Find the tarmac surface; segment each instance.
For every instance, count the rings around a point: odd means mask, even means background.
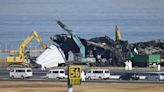
[[[33,77],[29,79],[11,79],[9,76],[9,70],[5,68],[1,68],[0,71],[0,80],[3,81],[3,80],[7,81],[5,80],[10,81],[16,81],[14,80],[19,81],[45,81],[52,82],[50,81],[54,82],[56,81],[61,82],[65,82],[68,80],[66,79],[46,79],[46,77],[45,76],[48,71],[49,70],[43,70],[45,71],[38,69],[33,69]],[[140,68],[140,71],[132,70],[134,71],[126,71],[121,69],[123,68],[117,69],[113,69],[115,68],[111,69],[111,74],[112,78],[107,80],[88,80],[84,81],[87,82],[102,83],[160,83],[164,84],[164,81],[157,81],[141,80],[119,80],[118,78],[114,78],[114,76],[118,77],[123,73],[129,72],[140,73],[144,73],[148,72],[148,70],[146,71],[142,70],[142,72]]]

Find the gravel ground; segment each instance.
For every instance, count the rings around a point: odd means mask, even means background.
[[[164,84],[148,84],[130,83],[82,83],[81,85],[77,85],[73,86],[74,90],[74,92],[164,92]],[[0,81],[0,91],[3,92],[67,92],[67,83],[63,82],[40,82],[24,81],[26,82],[20,81]]]

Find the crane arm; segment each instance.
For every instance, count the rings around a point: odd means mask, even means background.
[[[69,33],[79,48],[80,50],[80,52],[83,58],[85,58],[85,48],[83,44],[81,42],[79,38],[76,33],[66,27],[66,25],[62,23],[62,22],[58,20],[57,23],[63,30]]]
[[[43,43],[40,37],[37,33],[36,31],[33,31],[31,35],[24,40],[19,47],[19,53],[20,57],[22,55],[24,55],[25,51],[24,50],[25,46],[27,46],[34,38],[34,36],[39,43],[40,43],[41,47],[45,49],[47,46],[44,44]]]
[[[41,37],[36,33],[38,32],[34,31],[33,34],[34,35],[36,40],[40,43],[40,46],[44,49],[48,48],[47,47],[47,45],[42,42]]]
[[[12,62],[18,63],[23,62],[27,62],[27,60],[25,56],[26,55],[25,48],[34,38],[40,43],[41,47],[45,49],[47,46],[43,44],[43,43],[39,35],[34,31],[31,35],[26,38],[19,46],[18,55],[16,56],[8,56],[7,58],[7,62],[11,63]]]
[[[30,41],[34,38],[33,33],[32,35],[28,37],[20,44],[19,49],[19,57],[22,58],[24,57],[25,49],[24,51],[25,46],[29,44]]]
[[[115,33],[116,41],[122,40],[121,39],[121,35],[118,25],[116,25],[115,28]]]
[[[85,58],[85,49],[84,45],[83,45],[78,37],[75,32],[71,32],[72,35],[71,35],[73,39],[80,49],[80,52],[83,58]]]

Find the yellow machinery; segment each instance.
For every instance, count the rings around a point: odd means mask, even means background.
[[[28,62],[28,58],[26,57],[26,53],[25,48],[34,38],[40,43],[41,47],[45,49],[46,48],[48,47],[44,44],[43,43],[40,37],[37,33],[36,31],[33,31],[31,35],[24,40],[20,45],[19,47],[18,54],[17,56],[8,56],[7,58],[7,62],[10,63],[24,63]]]
[[[0,50],[0,53],[18,53],[20,51],[18,50]],[[39,49],[37,50],[29,50],[29,53],[41,53],[45,51],[43,49]]]
[[[115,33],[116,41],[122,40],[121,39],[121,35],[118,25],[116,25],[115,29]]]

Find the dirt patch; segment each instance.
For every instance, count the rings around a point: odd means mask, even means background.
[[[151,84],[133,83],[83,83],[80,85],[75,85],[73,86],[74,92],[158,92],[163,92],[164,90],[164,84]],[[67,92],[67,83],[65,82],[45,82],[25,81],[26,82],[18,81],[0,81],[0,88],[1,92]]]
[[[18,85],[0,85],[0,88],[24,88],[22,87],[27,88],[44,88],[42,87],[46,88],[57,87],[62,87],[60,88],[65,87],[65,85],[53,84],[20,84]]]

